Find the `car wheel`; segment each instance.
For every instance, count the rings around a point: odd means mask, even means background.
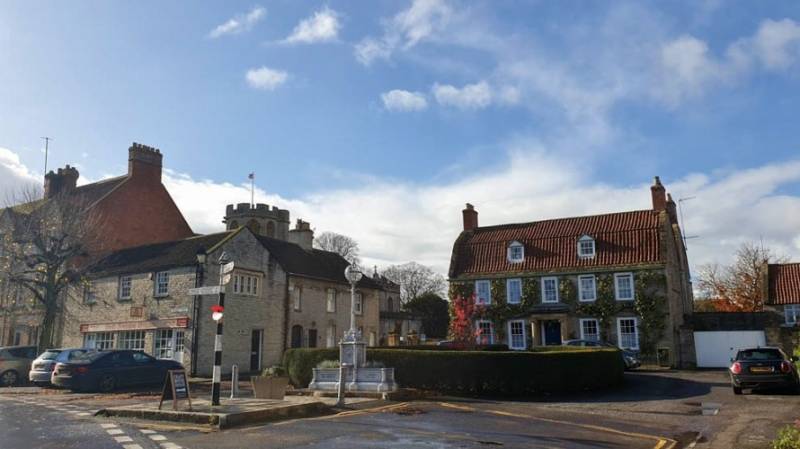
[[[116,381],[115,376],[108,374],[102,376],[99,382],[99,388],[101,392],[109,392],[114,390],[116,386]]]
[[[733,390],[734,394],[737,395],[741,395],[742,393],[742,388],[740,387],[735,387],[734,385]]]
[[[18,383],[19,377],[17,372],[13,370],[9,370],[4,372],[0,376],[0,385],[10,387]]]

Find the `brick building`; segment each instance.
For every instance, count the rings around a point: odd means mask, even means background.
[[[39,213],[49,201],[64,200],[74,203],[93,225],[87,238],[88,256],[84,262],[88,263],[116,250],[124,248],[185,238],[194,234],[161,181],[162,155],[160,151],[134,142],[128,150],[128,171],[126,175],[78,186],[79,170],[69,166],[47,173],[45,177],[43,199],[0,210],[0,234],[13,231],[21,215]],[[20,288],[0,282],[0,344],[37,344],[41,317],[39,306]]]
[[[764,327],[768,344],[783,347],[786,352],[791,354],[797,346],[800,322],[800,263],[787,263],[783,264],[769,264],[764,267],[762,280],[764,304],[764,310],[770,317],[770,325]]]
[[[651,189],[652,209],[483,227],[478,226],[478,213],[470,203],[462,212],[464,228],[454,244],[449,273],[452,297],[474,298],[476,309],[473,320],[477,337],[482,343],[506,343],[513,349],[525,349],[540,345],[557,345],[568,339],[603,340],[634,350],[646,349],[658,355],[661,362],[676,366],[688,366],[694,362],[691,331],[687,319],[692,313],[692,292],[686,255],[677,218],[675,204],[657,177]],[[639,312],[644,305],[651,305],[649,315],[643,317]]]

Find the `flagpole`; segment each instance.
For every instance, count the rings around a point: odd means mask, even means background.
[[[255,207],[254,198],[254,173],[252,173],[250,177],[251,183],[251,207]]]

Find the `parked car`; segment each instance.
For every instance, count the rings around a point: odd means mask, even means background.
[[[177,361],[157,359],[141,351],[127,350],[109,350],[107,351],[91,351],[81,355],[70,361],[57,363],[51,379],[53,385],[79,391],[90,390],[98,390],[104,392],[108,392],[120,387],[161,384],[164,380],[168,370],[184,369]]]
[[[11,386],[15,385],[22,379],[27,378],[32,362],[36,357],[37,353],[37,346],[10,346],[8,347],[0,347],[0,386]]]
[[[64,362],[72,360],[90,350],[82,348],[68,349],[48,349],[37,357],[32,363],[31,369],[29,373],[29,380],[37,385],[49,385],[51,382],[51,377],[55,367],[58,362]]]
[[[641,366],[641,363],[637,352],[626,349],[621,349],[623,361],[627,370],[635,369]],[[605,342],[601,342],[590,340],[575,339],[565,341],[563,344],[567,346],[592,347],[612,347],[617,348],[617,346],[611,343]]]
[[[782,387],[800,390],[800,380],[795,362],[799,359],[795,357],[788,357],[780,348],[768,347],[758,347],[738,350],[736,355],[732,360],[732,364],[729,370],[733,392],[738,395],[745,389],[753,389],[771,387]]]

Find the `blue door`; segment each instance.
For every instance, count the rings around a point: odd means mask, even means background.
[[[556,320],[549,320],[544,322],[544,335],[545,345],[561,345],[561,326],[560,321]]]

